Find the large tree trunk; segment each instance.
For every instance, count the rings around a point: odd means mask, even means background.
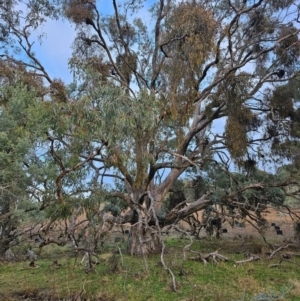
[[[128,253],[132,255],[142,256],[146,256],[150,254],[159,253],[161,252],[162,248],[162,246],[160,238],[157,232],[153,229],[149,227],[143,227],[145,226],[138,224],[136,224],[131,227],[131,232],[130,230],[129,236],[127,248],[128,248]]]
[[[0,258],[4,258],[5,256],[6,251],[9,249],[9,245],[11,240],[7,238],[2,237],[1,239],[0,237]]]
[[[9,249],[10,242],[14,240],[15,236],[10,233],[12,232],[16,229],[17,225],[17,223],[16,218],[14,218],[12,213],[10,210],[10,205],[8,201],[7,201],[3,204],[1,204],[2,206],[0,214],[0,257],[3,257],[8,249]]]

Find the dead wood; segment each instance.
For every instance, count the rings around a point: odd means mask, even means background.
[[[190,243],[184,246],[183,251],[183,259],[185,262],[186,258],[186,250],[187,252],[193,243],[193,239],[191,235],[190,236],[188,232],[183,230],[176,226],[174,228],[178,231],[186,235],[187,235],[190,240]]]
[[[175,293],[177,290],[177,286],[178,284],[175,278],[174,274],[170,268],[165,264],[164,258],[165,250],[165,246],[159,221],[156,215],[154,204],[155,204],[155,201],[153,197],[150,192],[149,190],[148,192],[148,196],[151,202],[147,213],[148,216],[153,216],[155,223],[156,228],[155,230],[155,234],[157,235],[161,245],[160,262],[165,270],[169,273],[172,279],[172,288]]]
[[[268,265],[268,268],[276,268],[281,266],[280,262],[279,264],[274,264]]]
[[[197,256],[188,258],[191,260],[197,261],[201,261],[206,265],[209,259],[211,258],[214,263],[218,264],[218,260],[223,261],[229,261],[229,259],[223,255],[222,255],[217,252],[219,252],[217,249],[217,251],[210,253],[204,255],[200,253],[195,251],[191,251],[192,253],[196,253],[199,255]]]
[[[276,253],[280,251],[289,247],[291,245],[289,244],[285,246],[281,246],[272,252],[270,256],[269,255],[268,259],[272,259],[275,255]]]
[[[248,259],[238,261],[234,261],[235,264],[239,264],[246,263],[254,261],[261,260],[261,258],[259,256],[255,255],[252,254]]]

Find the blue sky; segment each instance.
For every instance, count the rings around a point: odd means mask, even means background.
[[[36,40],[35,50],[37,58],[41,61],[51,78],[59,78],[63,79],[66,83],[70,83],[72,80],[72,75],[68,67],[68,60],[71,56],[72,52],[71,46],[73,41],[75,37],[75,26],[66,21],[61,21],[49,20],[39,31],[39,33],[45,32],[46,36],[43,38],[42,45]]]
[[[41,62],[52,79],[55,78],[61,78],[66,84],[71,83],[73,77],[68,67],[68,61],[72,54],[72,44],[76,35],[76,26],[65,20],[49,20],[32,36],[32,40],[35,40],[35,44],[34,49],[37,57]],[[100,12],[104,15],[113,11],[112,5],[112,1],[108,0],[101,0],[96,3],[98,3]],[[152,0],[147,0],[144,8],[140,12],[138,16],[144,20],[149,21],[147,25],[150,23],[150,15],[147,8],[151,6],[156,1]],[[223,134],[225,126],[225,118],[215,121],[211,129],[213,133]],[[45,33],[42,44],[38,43],[37,36],[43,33]],[[244,68],[248,71],[252,71],[253,67],[248,65]]]
[[[32,38],[36,39],[35,46],[35,51],[38,59],[41,61],[51,78],[61,78],[66,84],[71,83],[73,77],[68,67],[68,61],[72,54],[72,44],[76,35],[76,26],[68,21],[66,20],[50,20],[39,29]],[[223,134],[225,125],[225,119],[215,120],[212,128],[213,133]],[[99,1],[100,5],[100,12],[103,14],[107,14],[113,12],[111,1],[103,0]],[[141,10],[138,16],[145,20],[149,19],[150,23],[150,15],[147,8],[151,6],[154,2],[154,0],[146,1],[146,7]],[[46,34],[41,45],[38,41],[36,37],[42,33]]]
[[[75,25],[66,20],[49,20],[32,35],[32,41],[35,41],[34,50],[38,59],[40,60],[51,78],[60,78],[68,84],[72,81],[72,75],[68,67],[68,61],[72,54],[72,44],[76,35],[76,29]],[[97,1],[100,13],[103,15],[113,12],[112,1],[105,0]],[[152,0],[147,0],[144,8],[140,10],[139,15],[145,22],[148,18],[150,22],[150,17],[147,6],[148,8],[156,1]],[[37,37],[44,32],[45,35],[42,40],[41,44],[38,42]]]

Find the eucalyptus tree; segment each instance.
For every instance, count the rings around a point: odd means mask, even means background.
[[[0,204],[0,257],[4,254],[7,249],[19,242],[23,235],[24,240],[29,236],[34,227],[45,219],[41,206],[43,187],[46,181],[47,175],[51,173],[51,168],[45,169],[44,159],[40,159],[42,152],[40,147],[46,132],[49,127],[41,112],[41,107],[45,111],[48,106],[42,102],[46,100],[50,89],[44,83],[52,84],[52,81],[41,63],[35,55],[33,48],[35,41],[31,40],[34,31],[39,29],[49,18],[57,18],[58,8],[48,1],[1,1],[0,6],[0,13],[1,17],[0,26],[0,91],[0,134],[1,138],[0,147],[0,187],[1,191]],[[36,39],[41,37],[36,34]]]
[[[86,98],[79,98],[74,95],[72,86],[68,89],[61,79],[52,78],[35,52],[35,44],[43,40],[44,34],[41,30],[50,19],[57,19],[61,9],[59,1],[30,1],[1,1],[0,6],[0,35],[1,51],[0,58],[1,72],[0,76],[1,84],[1,149],[1,202],[0,206],[1,222],[1,253],[5,252],[15,237],[31,229],[35,230],[29,233],[39,235],[42,240],[40,247],[50,243],[65,244],[67,239],[71,239],[74,247],[78,248],[80,238],[87,225],[92,228],[98,226],[89,222],[99,210],[98,184],[89,180],[88,168],[93,168],[93,163],[87,164],[98,152],[89,156],[89,144],[92,139],[87,133],[91,119],[87,118],[92,105]],[[56,235],[50,236],[49,230],[57,219],[64,222]],[[80,221],[81,229],[77,229],[77,217],[85,210],[86,221]],[[73,234],[77,231],[76,240]],[[88,153],[88,159],[83,158]],[[25,214],[21,214],[22,208]]]
[[[254,177],[253,172],[259,164],[274,164],[283,157],[297,163],[297,157],[289,144],[297,150],[298,126],[299,49],[299,7],[293,0],[277,1],[269,0],[233,1],[183,1],[163,0],[155,1],[151,7],[144,1],[111,1],[109,12],[105,14],[100,1],[88,0],[42,1],[26,1],[28,14],[21,20],[21,12],[15,13],[17,1],[8,1],[0,4],[3,17],[1,25],[3,50],[9,45],[14,45],[26,55],[19,58],[8,50],[0,57],[6,62],[12,61],[20,63],[29,72],[43,78],[43,94],[35,112],[36,117],[44,127],[40,132],[45,156],[38,164],[46,164],[42,204],[49,209],[49,222],[42,228],[47,235],[51,223],[61,217],[67,219],[88,209],[92,217],[99,215],[99,199],[120,200],[129,208],[126,214],[111,218],[111,222],[132,223],[128,250],[132,254],[144,255],[162,250],[161,227],[170,225],[200,210],[217,203],[223,208],[230,208],[234,214],[257,212],[250,195],[257,190],[267,191],[270,187],[277,187],[283,194],[287,186],[299,184],[293,173],[283,179]],[[69,63],[75,77],[74,83],[68,88],[61,79],[52,79],[32,50],[31,33],[50,16],[56,18],[62,7],[66,18],[76,25],[77,35]],[[195,170],[200,173],[209,162],[216,165],[229,178],[226,191],[217,197],[216,186],[208,184],[192,203],[182,202],[171,207],[163,206],[168,200],[168,194],[178,179]],[[233,165],[245,171],[247,181],[231,172]],[[68,235],[77,246],[74,227],[68,227]],[[105,189],[111,179],[115,179],[119,185]]]
[[[30,201],[29,195],[27,189],[33,185],[29,173],[28,157],[30,156],[30,152],[34,150],[34,137],[32,134],[30,112],[35,102],[35,93],[28,91],[28,87],[23,83],[25,78],[22,74],[23,68],[19,66],[6,65],[1,62],[1,79],[0,116],[0,214],[0,257],[2,257],[11,246],[17,244],[20,239],[20,236],[30,230],[30,228],[23,228],[28,226],[28,222],[33,213],[37,213],[38,209],[36,205]],[[13,67],[13,73],[9,67]],[[31,77],[32,83],[34,83],[33,77]],[[28,81],[31,78],[27,77]]]
[[[258,164],[271,163],[286,156],[286,152],[274,154],[276,142],[281,145],[291,140],[291,130],[297,126],[298,120],[295,116],[298,104],[297,91],[299,84],[299,6],[293,1],[189,1],[178,1],[165,0],[155,1],[145,21],[141,16],[143,1],[111,1],[112,14],[102,13],[101,6],[97,1],[64,1],[65,16],[76,25],[77,32],[71,66],[81,74],[87,73],[94,75],[85,78],[85,96],[90,98],[99,114],[97,125],[99,153],[94,159],[99,162],[97,177],[111,176],[111,171],[124,182],[125,190],[111,193],[123,200],[131,210],[116,221],[132,223],[130,250],[131,254],[147,254],[161,249],[159,226],[169,225],[217,202],[221,205],[234,208],[247,209],[238,195],[248,190],[263,189],[270,186],[283,188],[292,183],[299,184],[292,177],[279,181],[267,181],[253,177],[251,181],[234,180],[230,172],[232,166],[242,167],[249,176]],[[208,161],[215,162],[231,179],[228,191],[219,199],[210,197],[214,187],[210,186],[191,203],[171,208],[166,213],[163,205],[175,181],[192,169],[201,170]],[[102,97],[103,85],[118,87],[120,93],[112,97]],[[292,89],[284,90],[283,85],[288,83]]]

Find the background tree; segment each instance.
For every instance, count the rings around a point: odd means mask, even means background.
[[[37,213],[38,207],[30,201],[27,188],[34,185],[29,175],[30,171],[29,160],[30,153],[34,151],[35,143],[34,135],[31,131],[30,109],[34,106],[35,101],[34,92],[29,90],[29,83],[24,83],[25,78],[24,71],[20,66],[12,64],[6,64],[2,61],[1,70],[1,92],[0,131],[0,164],[1,168],[0,175],[0,213],[0,256],[2,257],[12,244],[17,244],[21,239],[21,235],[31,230],[27,228],[29,220],[33,221],[33,213]],[[33,87],[36,79],[27,75],[27,79],[31,81]]]

